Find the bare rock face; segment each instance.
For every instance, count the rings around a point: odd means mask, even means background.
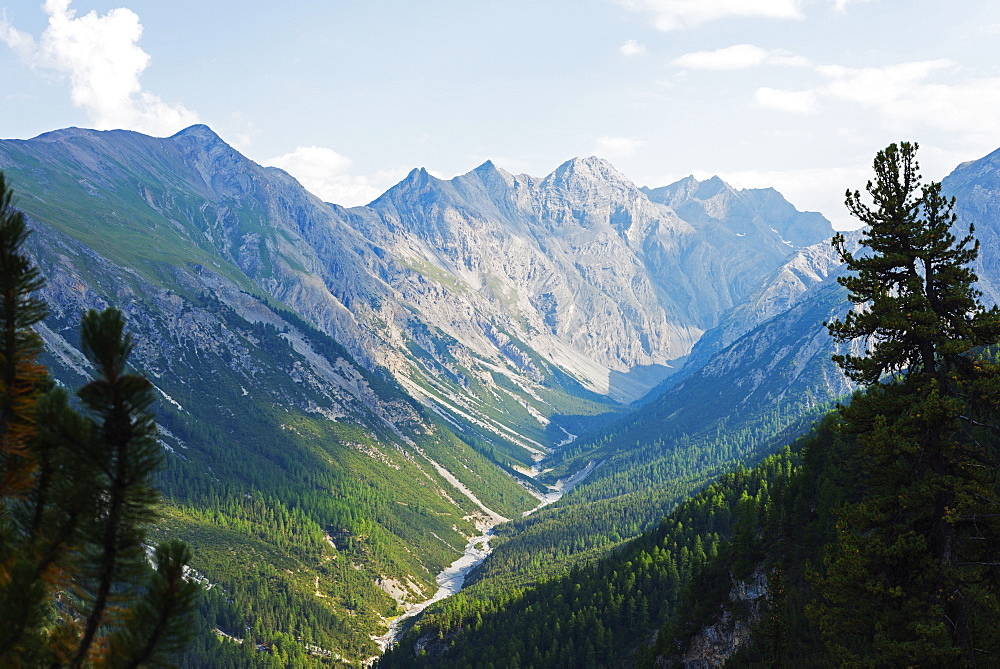
[[[712,357],[755,328],[787,312],[800,303],[815,299],[818,292],[835,281],[845,270],[829,240],[799,249],[787,257],[746,300],[727,312],[716,327],[706,332],[694,347],[681,372],[671,380],[676,383],[705,366]],[[860,230],[845,233],[848,250],[854,252],[859,248]],[[816,332],[824,332],[819,326]]]
[[[797,212],[789,205],[772,221],[765,217],[781,198],[774,192],[766,197],[755,191],[735,191],[718,179],[706,183],[713,194],[707,201],[696,180],[687,180],[662,203],[650,197],[668,192],[639,189],[604,160],[592,158],[569,160],[543,179],[509,174],[488,162],[467,174],[443,182],[418,169],[367,208],[351,210],[349,224],[391,254],[436,282],[450,294],[420,307],[428,317],[462,342],[474,341],[476,326],[453,318],[458,304],[510,330],[548,361],[567,370],[591,388],[621,400],[635,399],[668,373],[725,311],[742,302],[797,246],[781,238],[782,234],[815,243],[833,232],[823,218]],[[405,300],[413,298],[408,286],[400,288]]]
[[[944,195],[957,198],[955,210],[958,220],[957,236],[963,234],[971,223],[975,225],[975,235],[981,243],[980,256],[975,267],[979,278],[978,288],[984,293],[984,302],[991,304],[1000,304],[1000,149],[978,160],[963,163],[941,182]]]
[[[722,666],[737,650],[751,639],[751,630],[760,619],[769,594],[767,576],[763,569],[758,569],[745,580],[734,580],[729,597],[729,604],[714,623],[704,626],[690,641],[679,661],[686,669],[710,669]],[[737,609],[741,612],[738,616],[733,614]]]

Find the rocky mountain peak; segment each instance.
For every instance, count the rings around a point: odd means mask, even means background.
[[[490,159],[483,163],[464,176],[466,177],[473,176],[481,182],[489,189],[493,191],[500,189],[510,188],[514,185],[515,179],[513,175],[496,165]]]
[[[583,186],[592,186],[596,184],[617,186],[637,190],[633,182],[616,170],[607,160],[594,156],[583,158],[574,158],[565,162],[558,167],[543,181],[552,185],[573,188]]]
[[[713,176],[703,181],[698,180],[692,174],[684,178],[666,186],[655,188],[644,187],[641,189],[651,201],[676,208],[695,201],[700,202],[706,202],[714,199],[718,200],[720,196],[727,201],[738,195],[736,191],[718,176]]]
[[[779,250],[806,247],[828,238],[833,234],[832,226],[822,215],[814,212],[800,212],[777,191],[772,188],[736,190],[716,175],[702,182],[691,175],[667,186],[652,189],[645,186],[642,190],[651,201],[669,206],[683,219],[698,228],[717,227],[741,238],[749,236]]]
[[[592,156],[585,158],[575,158],[564,163],[537,184],[538,201],[542,209],[552,214],[551,219],[561,226],[573,220],[588,228],[608,222],[611,217],[617,221],[610,221],[614,227],[624,230],[636,216],[636,208],[642,210],[651,209],[649,202],[633,182],[619,172],[606,160]]]
[[[174,134],[170,139],[187,138],[197,139],[208,144],[214,144],[225,143],[220,136],[216,133],[208,126],[204,124],[194,124]]]
[[[401,180],[373,201],[369,206],[377,207],[403,201],[411,197],[419,197],[419,194],[426,190],[433,184],[438,183],[437,179],[430,175],[424,167],[414,168]]]

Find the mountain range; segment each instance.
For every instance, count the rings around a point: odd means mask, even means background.
[[[153,381],[162,399],[157,414],[169,464],[161,478],[168,499],[162,530],[193,542],[197,568],[214,587],[202,616],[218,633],[238,638],[258,627],[295,638],[317,658],[337,656],[354,661],[376,654],[372,636],[399,607],[433,595],[434,578],[482,528],[529,512],[557,480],[596,465],[590,478],[556,504],[502,529],[495,564],[518,551],[518,536],[537,537],[577,512],[607,519],[602,541],[559,554],[591,557],[651,526],[679,500],[733,465],[758,461],[850,387],[828,359],[833,347],[820,324],[848,308],[836,277],[843,271],[827,240],[834,231],[820,214],[799,212],[773,189],[735,190],[718,178],[640,189],[601,158],[574,158],[543,178],[511,174],[489,162],[447,181],[418,168],[368,206],[346,208],[321,201],[282,170],[259,166],[200,124],[165,139],[125,131],[59,130],[28,140],[0,140],[0,163],[33,230],[29,249],[48,280],[43,292],[52,313],[41,327],[47,363],[60,383],[77,387],[88,374],[75,329],[83,309],[113,305],[124,311],[137,345],[133,364]],[[979,285],[991,302],[1000,294],[997,153],[961,167],[944,182],[983,241]],[[624,507],[630,520],[611,530]]]

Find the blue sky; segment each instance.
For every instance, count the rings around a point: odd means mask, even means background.
[[[978,158],[1000,146],[1000,3],[984,0],[547,0],[465,1],[327,0],[258,3],[223,0],[92,0],[0,0],[1,137],[22,139],[65,126],[132,129],[164,137],[194,122],[207,123],[231,144],[258,162],[282,166],[327,200],[349,205],[365,203],[419,165],[444,178],[468,171],[489,158],[508,171],[544,175],[571,156],[603,156],[639,185],[661,186],[691,173],[702,179],[716,173],[737,187],[774,186],[801,209],[823,211],[839,228],[852,226],[842,204],[844,189],[865,186],[874,152],[897,139],[920,142],[924,176],[939,180],[962,161]]]

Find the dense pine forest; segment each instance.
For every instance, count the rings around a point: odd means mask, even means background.
[[[836,598],[837,588],[828,574],[840,535],[843,509],[868,498],[871,479],[855,436],[846,432],[837,412],[832,412],[792,445],[753,468],[728,473],[681,504],[656,528],[599,560],[529,588],[517,590],[471,588],[429,611],[398,647],[382,658],[379,666],[538,667],[669,666],[689,660],[726,661],[726,666],[841,666],[841,660],[824,645],[824,635],[837,636],[827,619],[836,606],[823,596],[827,591]],[[1000,653],[1000,638],[992,622],[996,620],[986,573],[997,568],[984,568],[973,580],[984,583],[982,608],[976,609],[976,647],[979,652]],[[899,611],[881,603],[868,603],[858,615],[874,628],[907,627]],[[1000,454],[1000,439],[988,432],[979,436],[993,458]],[[705,639],[708,626],[723,641],[713,648]],[[995,543],[1000,538],[983,525],[984,539]],[[732,643],[734,632],[744,644]]]
[[[802,558],[815,557],[832,534],[831,510],[847,491],[829,477],[838,477],[841,469],[831,448],[842,445],[831,417],[815,428],[812,434],[750,470],[742,469],[725,476],[682,503],[654,530],[646,533],[605,558],[531,588],[515,591],[490,591],[480,596],[477,587],[451,598],[427,614],[394,651],[383,657],[379,666],[563,666],[618,666],[650,661],[657,655],[670,656],[702,625],[714,621],[735,583],[751,578],[754,572],[770,573],[783,558],[790,564],[805,564]],[[799,648],[782,651],[790,659],[802,653]],[[802,535],[794,538],[782,537],[793,528]],[[800,570],[796,583],[809,585]],[[746,619],[751,612],[745,603],[741,615]]]

